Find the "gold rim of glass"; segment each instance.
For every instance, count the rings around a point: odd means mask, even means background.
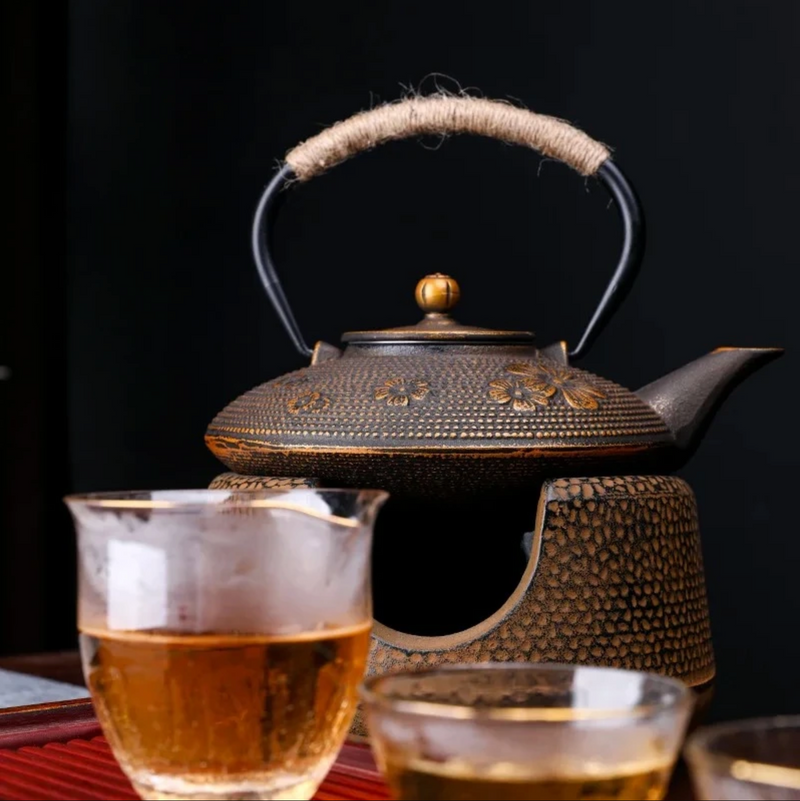
[[[436,668],[408,673],[383,675],[370,677],[360,687],[361,698],[369,705],[401,713],[432,717],[469,720],[492,720],[553,723],[604,720],[626,720],[647,718],[689,706],[692,702],[690,689],[678,680],[650,673],[609,668],[552,663],[542,664],[499,663],[475,663]],[[496,671],[495,670],[545,673],[585,671],[595,673],[608,672],[623,673],[645,677],[664,690],[662,701],[615,708],[562,707],[479,707],[442,702],[416,700],[382,694],[376,685],[411,675],[443,675],[468,672]]]
[[[132,491],[82,493],[67,495],[62,500],[68,505],[79,505],[91,508],[121,511],[132,510],[175,510],[196,511],[219,508],[226,511],[231,508],[260,509],[270,508],[298,512],[349,527],[358,527],[362,525],[362,520],[322,512],[303,505],[278,499],[290,493],[301,491],[317,494],[327,494],[359,496],[370,502],[380,500],[385,501],[389,496],[384,490],[370,489],[294,487],[286,489],[241,490],[229,489],[136,490]],[[173,497],[167,499],[136,497],[160,494],[174,496],[186,495],[186,501]],[[229,506],[221,502],[235,499],[236,503]]]
[[[796,729],[800,737],[800,716],[782,716],[770,718],[761,718],[717,724],[703,728],[690,737],[685,748],[686,757],[699,766],[702,761],[712,764],[737,780],[767,785],[780,788],[800,789],[800,764],[797,768],[745,759],[717,750],[714,741],[721,737],[739,734],[744,735],[783,729]]]

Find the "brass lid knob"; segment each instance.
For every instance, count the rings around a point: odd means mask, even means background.
[[[394,342],[411,343],[468,343],[479,342],[483,345],[506,343],[533,345],[534,339],[532,332],[501,331],[460,324],[447,313],[455,307],[460,298],[460,288],[456,280],[442,273],[435,273],[426,276],[418,282],[415,292],[416,302],[426,315],[416,324],[374,331],[350,331],[341,336],[344,343],[385,343]]]
[[[420,308],[427,314],[443,314],[455,307],[460,297],[460,289],[456,280],[439,272],[425,277],[418,282],[415,292],[415,299]]]

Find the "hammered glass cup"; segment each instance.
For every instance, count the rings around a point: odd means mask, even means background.
[[[363,677],[371,632],[370,552],[374,519],[387,494],[378,491],[297,489],[282,491],[235,492],[216,490],[117,493],[67,497],[78,535],[78,621],[84,672],[100,723],[117,760],[139,794],[146,799],[310,799],[337,756],[356,709],[358,686]]]
[[[372,677],[361,688],[366,719],[376,756],[395,796],[400,799],[458,799],[479,801],[485,799],[662,799],[684,735],[693,702],[690,691],[679,681],[652,675],[612,669],[555,665],[485,664]]]
[[[685,753],[699,799],[762,800],[779,801],[800,799],[800,716],[761,719],[710,726],[695,733],[688,742]]]

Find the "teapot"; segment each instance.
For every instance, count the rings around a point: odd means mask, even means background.
[[[252,245],[262,283],[295,348],[311,365],[260,385],[235,400],[214,418],[205,436],[208,447],[234,474],[314,478],[327,485],[377,486],[395,495],[459,496],[477,492],[490,495],[534,487],[551,476],[673,472],[689,458],[722,400],[737,383],[782,353],[780,348],[720,348],[634,392],[574,365],[584,357],[629,290],[641,264],[645,239],[644,213],[631,184],[603,146],[563,121],[493,101],[438,96],[412,99],[356,115],[294,148],[262,196],[254,221]],[[416,287],[416,300],[425,316],[416,324],[374,331],[353,331],[342,335],[343,350],[322,342],[307,346],[284,293],[270,254],[270,225],[284,189],[293,180],[305,181],[360,151],[388,140],[422,133],[483,133],[531,147],[601,181],[616,205],[624,228],[621,256],[606,291],[576,347],[570,351],[563,341],[538,349],[532,332],[496,330],[459,324],[451,315],[461,293],[456,280],[441,274],[426,275]]]
[[[259,200],[252,231],[253,254],[260,279],[295,348],[311,364],[250,390],[224,408],[207,427],[206,444],[229,471],[215,478],[214,487],[337,486],[387,489],[392,496],[377,525],[373,560],[375,617],[370,673],[462,661],[557,661],[650,670],[678,677],[708,698],[715,674],[695,498],[689,484],[673,475],[693,453],[720,404],[739,382],[783,353],[781,348],[719,348],[634,392],[577,366],[626,296],[640,268],[645,242],[644,215],[635,190],[606,147],[564,121],[502,103],[467,97],[417,97],[364,112],[335,125],[292,149]],[[421,134],[481,134],[536,150],[598,180],[610,194],[622,225],[622,249],[611,280],[576,347],[559,342],[539,348],[532,332],[497,330],[462,324],[452,316],[461,291],[456,279],[438,272],[421,278],[414,293],[423,319],[402,327],[344,333],[341,348],[320,342],[312,347],[305,342],[283,291],[271,254],[271,225],[287,186],[308,180],[348,158],[387,141]]]

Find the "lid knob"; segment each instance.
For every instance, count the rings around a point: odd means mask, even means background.
[[[442,273],[436,273],[427,276],[420,280],[415,291],[415,299],[420,308],[427,314],[440,314],[448,312],[457,304],[460,297],[460,288],[456,280]]]

